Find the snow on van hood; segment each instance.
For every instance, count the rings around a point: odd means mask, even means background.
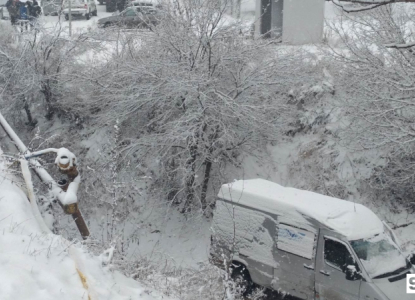
[[[252,179],[250,180],[241,180],[222,185],[217,197],[230,201],[261,210],[276,214],[288,221],[292,220],[295,221],[295,225],[304,225],[305,230],[313,227],[307,219],[314,219],[328,227],[340,233],[350,240],[354,240],[371,237],[384,231],[384,226],[380,219],[369,209],[363,205],[303,190],[292,188],[287,188],[272,182],[261,179]]]

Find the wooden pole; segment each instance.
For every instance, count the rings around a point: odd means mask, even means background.
[[[84,240],[88,238],[90,234],[87,224],[85,222],[77,203],[70,204],[62,207],[66,214],[71,214],[74,220],[81,235]],[[74,166],[67,169],[59,164],[58,165],[61,173],[67,175],[68,179],[65,185],[62,186],[62,190],[66,192],[68,188],[70,183],[74,181],[74,180],[79,174],[79,173],[74,162]]]
[[[59,198],[62,197],[62,190],[66,191],[69,185],[69,182],[67,182],[66,190],[65,188],[57,183],[53,179],[50,175],[40,164],[37,160],[33,160],[32,163],[36,167],[33,169],[41,181],[51,185],[53,195],[58,199],[59,203],[65,210],[65,206],[61,202]],[[20,152],[25,154],[26,157],[30,157],[30,152],[5,119],[0,112],[0,124],[8,136],[14,143],[16,147]],[[83,239],[85,239],[89,236],[89,232],[88,228],[78,207],[77,203],[66,206],[67,210],[72,212],[72,216]],[[78,172],[75,165],[74,167],[75,170],[70,171],[71,168],[67,170],[63,170],[69,172],[68,179],[73,181],[78,174]],[[74,175],[76,170],[76,176]],[[60,169],[62,173],[62,169],[60,168]]]

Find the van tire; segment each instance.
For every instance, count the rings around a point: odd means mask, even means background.
[[[244,296],[248,296],[252,291],[253,287],[253,283],[248,270],[247,269],[244,265],[240,265],[238,266],[234,266],[236,267],[232,270],[231,277],[234,281],[236,285],[240,287],[240,288],[245,290],[242,294]]]

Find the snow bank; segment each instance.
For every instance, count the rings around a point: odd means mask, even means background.
[[[0,237],[0,299],[5,300],[75,300],[79,299],[104,300],[120,300],[135,299],[144,300],[169,299],[166,297],[144,288],[137,282],[124,276],[118,272],[112,272],[107,268],[102,266],[102,259],[92,256],[80,247],[71,244],[60,236],[44,233],[33,215],[30,204],[26,195],[17,185],[18,180],[11,175],[7,174],[4,164],[0,160],[0,229],[2,233]]]
[[[41,228],[36,221],[31,212],[31,208],[26,196],[22,190],[17,187],[17,181],[13,182],[3,175],[1,165],[0,168],[0,232],[12,232],[18,234],[29,234],[33,232],[41,232]],[[1,243],[0,251],[3,251],[3,243]]]
[[[224,184],[219,192],[218,197],[252,207],[281,216],[280,220],[286,218],[289,224],[295,225],[308,230],[313,230],[313,226],[311,226],[304,216],[308,216],[333,229],[344,235],[348,240],[353,240],[371,237],[384,231],[384,226],[380,219],[369,209],[363,205],[322,195],[307,191],[291,188],[286,188],[275,183],[261,179],[254,179],[250,180],[242,180],[229,184]]]

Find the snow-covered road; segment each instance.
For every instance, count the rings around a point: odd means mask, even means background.
[[[90,29],[96,28],[98,19],[110,16],[113,13],[106,13],[106,5],[97,5],[98,11],[98,16],[92,16],[88,21],[84,18],[74,18],[72,21],[72,29],[73,33],[77,33],[84,32]],[[61,17],[55,16],[42,16],[40,21],[49,26],[54,26],[60,22],[64,29],[65,27],[69,33],[69,22],[65,20],[63,15],[59,16]]]

